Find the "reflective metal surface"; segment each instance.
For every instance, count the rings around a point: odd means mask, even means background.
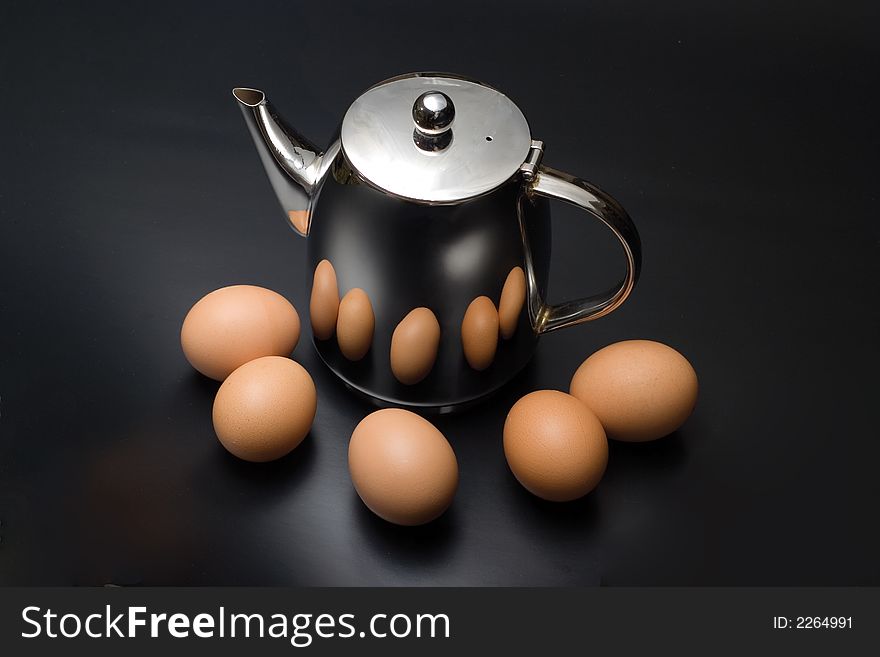
[[[513,267],[524,267],[524,252],[518,216],[529,239],[531,266],[543,297],[549,269],[550,249],[549,203],[542,197],[528,195],[518,176],[494,192],[469,202],[445,206],[403,201],[366,185],[328,175],[314,208],[312,227],[308,242],[308,262],[302,274],[310,280],[320,260],[328,259],[336,270],[340,297],[356,286],[366,291],[375,313],[375,329],[370,351],[358,363],[347,360],[334,339],[314,341],[315,347],[326,365],[350,387],[386,405],[402,405],[437,411],[464,406],[500,388],[529,362],[538,338],[524,308],[512,338],[499,341],[494,361],[484,372],[470,368],[462,351],[461,326],[467,308],[474,298],[486,295],[497,305],[506,279]],[[394,376],[389,359],[394,329],[408,313],[417,307],[429,307],[441,325],[441,337],[436,359],[429,375],[414,385],[404,385]]]
[[[309,214],[311,199],[326,168],[322,167],[323,157],[318,148],[284,122],[267,99],[265,93],[257,89],[237,87],[233,91],[269,179],[290,225],[298,234],[307,235],[310,218]]]
[[[537,140],[533,140],[527,157],[525,161],[520,167],[520,171],[524,180],[528,182],[533,181],[537,174],[538,168],[543,156],[544,145],[543,141]]]
[[[431,203],[454,203],[480,196],[497,188],[515,175],[528,154],[531,140],[528,124],[520,109],[503,94],[485,85],[446,74],[414,74],[386,81],[367,91],[354,102],[343,119],[341,131],[342,147],[353,169],[373,186],[401,198]],[[449,145],[437,151],[420,148],[414,141],[413,105],[425,92],[441,92],[450,98],[455,110]]]
[[[448,147],[452,140],[453,134],[451,129],[455,114],[454,105],[449,97],[442,92],[428,91],[418,97],[413,105],[412,114],[415,125],[413,132],[413,141],[423,151],[439,151]]]
[[[611,229],[623,248],[626,264],[626,274],[617,286],[605,292],[557,305],[549,305],[544,302],[530,258],[527,257],[528,310],[533,328],[539,334],[597,319],[613,311],[623,303],[632,291],[638,279],[641,266],[641,244],[637,230],[625,210],[612,197],[589,183],[563,172],[541,165],[530,187],[531,194],[564,201],[583,209]],[[528,235],[524,229],[523,236],[527,245]]]
[[[430,91],[424,93],[417,98],[413,106],[412,113],[414,122],[418,130],[427,134],[439,134],[450,129],[455,116],[455,109],[451,99],[444,93],[437,91]]]
[[[299,233],[309,235],[306,277],[310,280],[320,260],[329,260],[336,272],[339,296],[360,287],[372,303],[375,325],[369,349],[361,361],[345,358],[335,338],[315,341],[315,348],[329,368],[352,388],[381,403],[445,411],[466,405],[500,388],[528,363],[540,334],[601,317],[623,304],[639,277],[640,239],[628,215],[610,196],[586,182],[543,165],[544,143],[532,139],[524,116],[505,95],[477,82],[445,74],[413,74],[382,82],[361,95],[347,111],[337,138],[324,155],[280,119],[259,90],[240,88],[234,91],[287,219]],[[623,247],[627,272],[618,286],[603,293],[557,305],[545,304],[551,240],[548,199],[559,199],[583,209],[611,229]],[[507,276],[518,266],[525,271],[526,302],[509,337],[509,325],[492,360],[483,370],[469,366],[462,348],[462,321],[472,300],[486,295],[497,308]],[[421,306],[430,309],[440,324],[441,334],[433,367],[424,378],[409,386],[396,379],[390,364],[391,337],[403,318]]]

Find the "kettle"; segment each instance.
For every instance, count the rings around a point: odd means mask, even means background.
[[[446,73],[410,73],[385,80],[366,90],[348,109],[333,143],[323,153],[281,118],[261,90],[239,87],[233,91],[288,224],[307,239],[307,276],[328,260],[336,277],[336,298],[357,287],[366,292],[373,314],[366,353],[355,361],[346,356],[333,335],[315,336],[314,346],[327,367],[350,387],[382,405],[414,407],[442,412],[460,408],[499,389],[529,362],[539,335],[602,317],[622,305],[638,280],[641,259],[639,234],[626,212],[614,199],[591,184],[543,164],[544,142],[533,139],[524,114],[506,95],[477,80]],[[624,278],[608,291],[553,306],[546,301],[551,242],[549,199],[558,199],[577,206],[609,228],[622,246],[626,267]],[[466,324],[470,306],[480,297],[488,297],[500,315]],[[468,331],[478,334],[485,357],[477,367],[467,356]],[[423,364],[419,377],[403,376],[393,360],[410,357]],[[427,329],[406,319],[417,309],[430,319]]]

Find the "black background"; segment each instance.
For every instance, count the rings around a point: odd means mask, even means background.
[[[512,584],[535,585],[724,584],[880,584],[878,507],[877,350],[877,9],[844,8],[843,3],[557,2],[248,3],[129,3],[70,5],[3,2],[0,13],[0,582],[11,584]],[[285,226],[229,89],[237,85],[262,87],[290,122],[318,143],[327,144],[350,101],[375,81],[410,70],[450,70],[485,80],[513,97],[546,147],[546,163],[582,176],[616,195],[637,223],[644,243],[644,274],[634,296],[613,316],[543,338],[532,365],[497,397],[470,412],[437,420],[458,454],[462,481],[452,509],[437,522],[417,530],[389,526],[366,511],[349,484],[346,461],[347,437],[370,407],[349,395],[318,363],[306,330],[294,354],[316,378],[320,408],[311,435],[291,456],[268,466],[237,462],[214,439],[210,410],[216,385],[191,371],[179,348],[179,327],[190,304],[211,289],[236,282],[264,285],[287,295],[306,317],[305,243]],[[537,388],[565,388],[581,358],[609,342],[636,337],[665,341],[689,356],[701,379],[701,397],[695,414],[680,432],[650,445],[613,444],[607,474],[598,490],[577,503],[554,505],[529,497],[506,470],[500,432],[507,409],[520,395]],[[551,300],[597,290],[615,277],[619,256],[608,236],[573,211],[556,207]]]

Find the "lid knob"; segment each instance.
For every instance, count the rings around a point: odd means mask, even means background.
[[[452,140],[452,134],[451,127],[455,117],[455,109],[451,99],[444,93],[437,91],[430,91],[422,94],[417,98],[413,106],[412,114],[415,125],[413,140],[420,149],[427,151],[439,151],[448,147]]]

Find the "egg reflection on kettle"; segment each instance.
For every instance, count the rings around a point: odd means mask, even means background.
[[[390,353],[390,362],[392,371],[397,380],[406,385],[414,385],[428,376],[434,365],[437,355],[441,334],[440,324],[432,311],[428,308],[420,307],[409,312],[397,326],[393,332]]]
[[[336,272],[329,260],[323,260],[317,265],[314,275],[309,309],[313,334],[319,340],[327,340],[333,335],[337,322],[340,300]]]
[[[524,271],[521,267],[515,267],[510,272],[504,284],[501,294],[498,310],[501,335],[503,339],[508,340],[514,335],[526,297],[526,283]]]
[[[463,351],[466,359],[471,368],[478,371],[486,370],[494,360],[498,344],[499,322],[498,313],[492,301],[486,295],[477,298],[470,304],[465,313],[461,328],[461,338]]]
[[[370,349],[375,325],[375,317],[370,300],[365,291],[359,288],[354,288],[345,295],[339,304],[336,333],[340,350],[349,361],[360,361]]]

